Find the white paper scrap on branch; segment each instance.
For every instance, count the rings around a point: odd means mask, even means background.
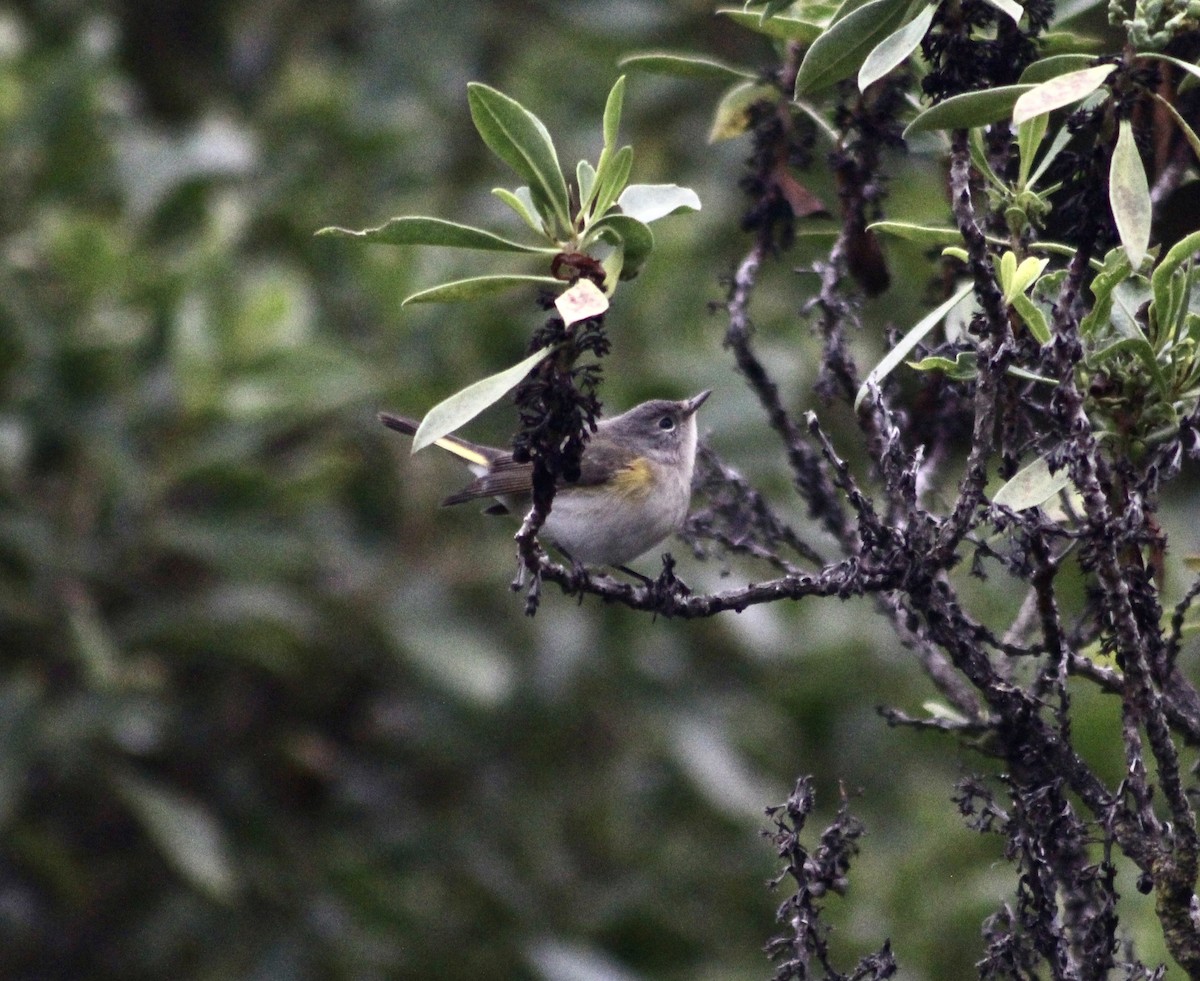
[[[608,309],[609,303],[604,293],[590,279],[581,279],[555,299],[555,305],[564,322],[567,326],[588,318],[600,315]]]

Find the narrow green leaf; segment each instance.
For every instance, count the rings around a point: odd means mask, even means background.
[[[491,193],[511,208],[531,230],[543,237],[547,237],[546,230],[537,214],[537,210],[528,187],[522,186],[513,191],[503,188],[494,188]]]
[[[1100,5],[1105,0],[1063,0],[1056,4],[1055,13],[1052,23],[1056,26],[1079,15],[1084,12]]]
[[[1152,298],[1152,292],[1146,278],[1137,274],[1117,284],[1112,291],[1113,305],[1110,313],[1111,325],[1115,331],[1123,336],[1146,343],[1148,349],[1156,355],[1147,338],[1139,314],[1143,306],[1147,305]]]
[[[1006,507],[1017,512],[1041,505],[1067,487],[1070,482],[1068,468],[1062,467],[1052,474],[1049,467],[1047,454],[1037,459],[1019,471],[996,492],[992,499],[994,505]]]
[[[315,234],[356,238],[372,244],[409,245],[424,245],[479,250],[530,253],[544,253],[552,250],[547,246],[529,245],[509,240],[482,229],[432,217],[407,216],[394,218],[381,226],[358,231],[335,227],[322,228]]]
[[[1008,196],[1008,188],[1006,183],[996,174],[989,161],[984,143],[984,134],[982,126],[969,129],[968,136],[968,143],[970,158],[976,169],[1004,196]]]
[[[948,313],[954,307],[972,292],[974,284],[966,283],[955,294],[919,321],[871,371],[856,394],[854,408],[857,410],[872,384],[876,385],[901,363],[916,346]]]
[[[828,23],[828,27],[832,27],[869,2],[871,0],[841,0],[832,14]]]
[[[1149,246],[1152,210],[1146,173],[1137,148],[1129,120],[1121,120],[1118,137],[1112,156],[1109,177],[1109,199],[1119,236],[1134,271],[1139,268]]]
[[[1104,327],[1110,323],[1113,300],[1113,292],[1118,285],[1133,275],[1127,256],[1123,248],[1114,248],[1107,253],[1101,269],[1093,279],[1090,288],[1094,301],[1089,312],[1080,321],[1080,333],[1085,339],[1101,333]]]
[[[137,818],[168,863],[191,884],[216,899],[229,900],[237,890],[238,884],[234,862],[224,831],[213,814],[197,800],[130,774],[119,774],[114,777],[120,797]]]
[[[593,210],[593,214],[603,216],[612,206],[627,184],[633,161],[633,147],[626,145],[603,161],[597,172],[597,188]]]
[[[561,281],[548,276],[508,274],[499,274],[467,278],[450,282],[426,289],[410,295],[402,301],[402,307],[414,303],[443,302],[460,302],[480,299],[521,286],[534,285],[554,287],[561,287]]]
[[[1032,300],[1022,292],[1017,292],[1009,302],[1024,322],[1034,338],[1042,345],[1048,343],[1051,338],[1051,334],[1047,320],[1041,308]]]
[[[759,14],[761,20],[766,21],[777,15],[779,12],[788,8],[792,5],[793,0],[766,0],[762,10]],[[747,3],[747,7],[751,4]]]
[[[589,231],[589,239],[593,241],[598,238],[617,246],[623,251],[621,278],[627,280],[635,277],[654,247],[654,234],[647,224],[631,216],[622,214],[611,214],[598,221]]]
[[[1200,160],[1200,138],[1171,102],[1163,97],[1153,90],[1150,94],[1162,105],[1166,108],[1185,138],[1197,159]]]
[[[890,235],[928,247],[960,244],[963,238],[957,228],[918,225],[913,223],[890,220],[881,220],[869,225],[867,229]]]
[[[742,81],[729,88],[721,98],[714,111],[713,119],[708,136],[709,143],[734,138],[748,131],[751,125],[750,108],[760,102],[767,101],[774,102],[780,98],[779,90],[775,86],[763,83],[748,81]]]
[[[1066,126],[1062,126],[1039,162],[1037,167],[1028,179],[1026,187],[1036,187],[1041,177],[1065,147],[1070,140],[1072,135]],[[1072,248],[1071,253],[1075,252]]]
[[[626,187],[617,200],[623,214],[647,224],[669,215],[701,210],[701,203],[697,194],[691,189],[672,184],[658,184],[654,185],[632,184]]]
[[[468,84],[468,99],[474,124],[487,146],[528,182],[534,200],[543,216],[554,221],[564,230],[570,228],[569,199],[566,184],[550,134],[539,119],[513,99],[482,83],[474,82]]]
[[[1105,64],[1056,76],[1035,86],[1019,98],[1013,108],[1013,124],[1019,124],[1038,115],[1078,102],[1099,88],[1115,69],[1113,65]]]
[[[581,210],[586,213],[587,207],[591,200],[593,192],[596,188],[596,171],[587,160],[581,160],[577,163],[576,172],[576,181]]]
[[[934,130],[965,128],[969,129],[990,124],[1008,116],[1019,97],[1034,87],[1027,85],[1012,85],[959,94],[926,109],[917,115],[904,131],[905,140],[915,133]]]
[[[1028,186],[1028,179],[1037,150],[1043,140],[1049,125],[1049,114],[1041,114],[1018,125],[1018,145],[1019,163],[1018,186],[1023,189]]]
[[[1026,257],[1015,269],[1012,277],[1010,289],[1013,296],[1024,294],[1042,274],[1049,260],[1045,258]],[[1010,302],[1012,297],[1006,297]]]
[[[605,273],[603,288],[606,295],[612,296],[624,270],[624,250],[619,247],[615,247],[600,261]]]
[[[1004,298],[1006,302],[1010,299],[1010,295],[1013,291],[1013,283],[1017,267],[1016,254],[1009,249],[1004,251],[1000,256],[993,256],[993,262],[996,267],[998,280],[1004,294]]]
[[[965,381],[973,379],[978,376],[977,354],[973,351],[960,351],[954,360],[939,356],[929,356],[918,362],[905,362],[910,367],[919,371],[936,371],[940,372],[952,380]]]
[[[617,79],[608,95],[603,116],[603,142],[605,147],[615,147],[618,137],[626,82],[626,78],[623,74]]]
[[[1006,375],[1038,383],[1053,386],[1057,386],[1061,382],[1057,379],[1043,376],[1011,364],[1005,371]]]
[[[821,33],[824,28],[821,24],[790,17],[778,16],[763,20],[757,13],[731,8],[720,8],[715,13],[726,17],[743,27],[764,35],[781,40],[795,41],[806,45],[812,43]]]
[[[1022,84],[1039,84],[1055,77],[1093,67],[1095,60],[1094,56],[1086,54],[1063,54],[1039,59],[1026,67],[1017,81]]]
[[[1024,13],[1024,8],[1013,0],[984,0],[990,5],[1004,13],[1011,18],[1014,24],[1018,24]]]
[[[918,46],[928,30],[937,8],[935,4],[929,4],[910,21],[887,37],[872,49],[860,68],[858,75],[858,88],[862,91],[906,60]]]
[[[1186,236],[1173,245],[1160,262],[1154,273],[1154,278],[1161,276],[1169,277],[1200,250],[1200,230]]]
[[[551,345],[536,352],[510,368],[475,382],[434,406],[425,416],[414,435],[412,446],[412,454],[432,444],[460,427],[493,404],[518,385],[555,347]]]
[[[1169,386],[1152,346],[1144,337],[1124,337],[1092,355],[1088,360],[1095,364],[1100,364],[1121,354],[1129,353],[1141,361],[1153,380],[1158,394],[1165,399],[1169,399]]]
[[[1138,52],[1139,57],[1153,58],[1159,60],[1167,62],[1184,71],[1200,81],[1200,66],[1186,62],[1174,57],[1156,52],[1152,52],[1148,51],[1144,52]]]
[[[1073,30],[1049,31],[1039,37],[1041,51],[1047,58],[1063,54],[1075,54],[1088,53],[1095,55],[1111,50],[1108,44],[1100,38],[1085,35]]]
[[[1200,250],[1200,230],[1190,234],[1175,244],[1160,261],[1153,271],[1151,278],[1151,286],[1153,295],[1152,312],[1154,322],[1161,327],[1172,319],[1174,314],[1171,285],[1177,271]]]
[[[880,41],[894,30],[908,5],[908,0],[871,0],[832,25],[808,48],[797,75],[794,95],[799,98],[827,87],[855,73],[867,55]]]
[[[756,79],[757,75],[752,71],[727,64],[705,56],[679,54],[663,52],[649,52],[626,56],[618,61],[620,67],[654,74],[688,78],[711,79],[726,81]]]

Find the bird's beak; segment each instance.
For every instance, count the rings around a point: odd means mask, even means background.
[[[685,409],[684,418],[692,416],[708,398],[711,394],[711,390],[706,390],[683,402]]]

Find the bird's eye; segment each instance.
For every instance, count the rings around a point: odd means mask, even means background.
[[[675,428],[675,420],[670,416],[662,416],[658,422],[658,427],[664,431],[669,431]]]

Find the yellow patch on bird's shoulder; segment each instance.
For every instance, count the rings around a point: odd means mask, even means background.
[[[645,496],[651,492],[654,484],[654,474],[651,464],[644,458],[638,458],[616,471],[613,477],[612,485],[616,491],[628,497]]]

